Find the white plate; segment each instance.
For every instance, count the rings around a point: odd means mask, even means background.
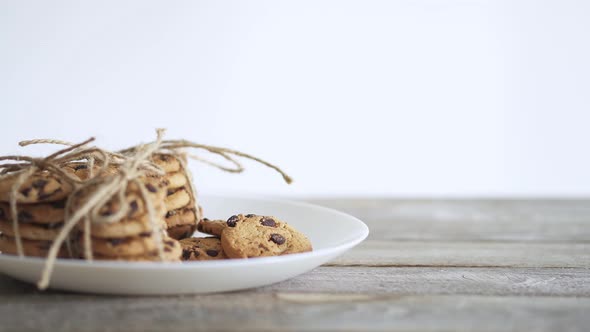
[[[274,215],[289,223],[308,236],[314,248],[314,252],[273,257],[180,263],[136,262],[111,262],[97,261],[92,263],[80,260],[60,259],[56,261],[49,288],[83,292],[117,294],[133,294],[137,295],[207,293],[229,291],[258,287],[275,283],[300,275],[333,259],[364,240],[368,234],[368,228],[363,222],[349,215],[333,210],[304,203],[263,199],[216,197],[203,197],[200,202],[209,218],[224,219],[236,213],[252,213],[262,215]],[[44,264],[44,258],[19,258],[14,255],[0,255],[0,272],[26,282],[37,283]]]

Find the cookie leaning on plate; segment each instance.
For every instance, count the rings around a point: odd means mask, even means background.
[[[260,216],[252,214],[244,215],[240,215],[231,216],[225,223],[221,221],[201,221],[203,224],[200,229],[218,232],[221,230],[221,243],[226,255],[231,258],[242,258],[272,256],[304,252],[313,250],[311,244],[307,238],[301,233],[275,217],[267,216]]]
[[[220,237],[225,229],[231,228],[246,220],[257,220],[261,225],[265,224],[270,225],[274,222],[276,227],[287,230],[291,236],[291,240],[289,240],[288,247],[282,254],[288,254],[312,251],[312,245],[305,235],[286,223],[279,220],[278,218],[269,216],[260,216],[253,214],[243,214],[231,216],[227,221],[219,220],[210,220],[205,218],[198,223],[198,231]]]

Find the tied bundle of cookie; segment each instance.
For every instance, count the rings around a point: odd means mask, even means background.
[[[286,223],[273,216],[263,216],[252,214],[241,214],[231,216],[227,221],[202,219],[198,225],[198,231],[214,236],[198,238],[188,238],[180,240],[183,250],[182,260],[208,260],[234,258],[247,258],[275,256],[307,252],[312,250],[312,245],[305,235]]]
[[[234,166],[229,168],[191,154],[191,158],[228,172],[239,173],[244,170],[235,157],[245,158],[258,162],[279,172],[287,183],[291,182],[290,178],[276,166],[253,156],[230,149],[199,144],[184,140],[162,140],[164,130],[157,130],[157,140],[147,144],[141,144],[125,150],[113,152],[89,146],[92,138],[76,145],[58,140],[35,140],[20,142],[22,146],[45,143],[68,146],[44,158],[24,156],[0,156],[0,253],[46,257],[45,268],[38,285],[41,290],[47,287],[56,258],[80,258],[88,260],[169,261],[259,257],[311,251],[311,245],[305,236],[277,218],[250,214],[233,216],[226,221],[201,220],[202,210],[197,201],[196,192],[187,165],[186,149],[203,150],[221,157]],[[198,226],[199,231],[213,235],[205,238],[191,238]]]
[[[75,187],[83,182],[75,174],[63,167],[75,160],[94,158],[105,158],[106,154],[96,155],[96,149],[84,147],[94,139],[90,139],[79,144],[71,144],[53,140],[36,140],[19,142],[22,147],[33,144],[65,144],[70,146],[43,158],[35,158],[27,156],[6,156],[0,157],[0,170],[0,251],[4,253],[30,256],[45,257],[64,224],[65,216],[65,210],[69,196]],[[71,251],[64,245],[59,245],[57,253],[57,257],[71,257]]]

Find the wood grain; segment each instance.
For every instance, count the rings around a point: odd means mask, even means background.
[[[337,200],[315,200],[311,202],[340,210],[351,214],[366,222],[371,231],[370,239],[380,240],[452,241],[533,242],[590,243],[590,200],[402,200],[380,199],[339,199]]]
[[[203,296],[161,297],[113,297],[60,294],[48,294],[31,299],[18,297],[0,302],[2,317],[1,331],[57,330],[68,331],[217,331],[223,330],[242,331],[326,331],[382,331],[386,330],[443,331],[586,331],[590,323],[590,298],[492,296],[434,295],[353,295],[345,294],[240,292],[240,293]]]
[[[467,268],[413,267],[322,267],[302,276],[268,287],[257,290],[266,291],[316,292],[407,295],[408,294],[429,294],[433,295],[450,294],[477,295],[568,296],[590,296],[590,269],[568,268]]]
[[[590,243],[548,243],[483,242],[476,242],[404,241],[366,240],[353,250],[327,265],[342,266],[438,266],[444,267],[451,266],[480,267],[571,267],[590,268]]]

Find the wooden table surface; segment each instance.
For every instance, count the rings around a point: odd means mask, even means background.
[[[318,204],[342,210],[358,217],[368,224],[371,234],[363,244],[333,262],[292,280],[260,289],[223,294],[156,297],[101,296],[58,292],[39,292],[32,286],[0,275],[0,331],[48,330],[81,331],[105,330],[140,331],[163,330],[171,331],[218,330],[264,331],[271,330],[313,331],[317,330],[506,331],[590,331],[590,200],[435,200],[339,199],[311,201]]]

